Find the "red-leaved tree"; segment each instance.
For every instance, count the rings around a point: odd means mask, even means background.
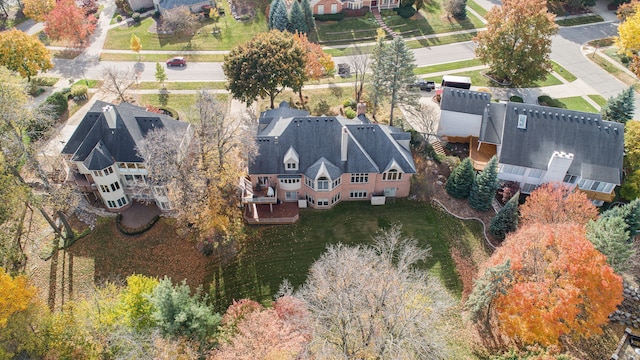
[[[233,323],[232,337],[228,338],[209,359],[223,360],[282,359],[298,359],[311,337],[308,312],[303,302],[296,298],[289,296],[284,296],[274,303],[273,308],[266,309],[254,301],[248,300],[242,300],[230,306],[224,317],[222,331],[231,330],[227,327]]]
[[[48,37],[54,40],[64,40],[68,42],[70,46],[83,46],[88,45],[88,40],[93,33],[96,27],[97,19],[92,15],[85,15],[85,11],[76,5],[75,0],[61,0],[56,3],[54,8],[45,18],[46,23],[44,31]]]
[[[598,213],[596,208],[590,201],[583,192],[578,191],[574,191],[570,188],[560,183],[548,183],[542,185],[531,193],[524,204],[520,208],[520,224],[524,225],[536,223],[546,224],[565,223],[573,223],[584,225],[590,220],[594,219]]]
[[[488,262],[488,268],[496,267],[510,260],[511,279],[505,291],[498,292],[493,300],[493,312],[497,316],[499,327],[503,333],[520,342],[527,344],[538,343],[546,346],[556,344],[562,335],[579,335],[587,337],[602,333],[601,326],[608,322],[608,317],[622,300],[622,280],[607,263],[605,258],[586,237],[584,226],[576,224],[547,224],[537,223],[522,227],[517,232],[507,236],[501,247],[492,255]]]

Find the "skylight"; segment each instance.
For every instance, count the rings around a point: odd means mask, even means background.
[[[519,129],[526,129],[527,120],[527,116],[523,114],[520,114],[518,118],[518,122],[517,127]]]

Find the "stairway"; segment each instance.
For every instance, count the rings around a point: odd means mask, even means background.
[[[374,17],[383,30],[393,38],[395,38],[399,36],[399,35],[392,30],[383,20],[380,13],[379,8],[375,8],[371,9],[372,14],[373,13]]]
[[[439,140],[436,140],[430,143],[436,154],[444,156],[446,155],[441,143]]]

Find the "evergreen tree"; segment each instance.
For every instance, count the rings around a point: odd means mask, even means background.
[[[271,25],[270,29],[276,29],[282,31],[286,31],[289,27],[289,22],[286,4],[283,0],[275,0],[277,1],[274,5],[273,13],[270,19],[270,25]]]
[[[270,30],[274,28],[274,18],[275,10],[279,7],[278,3],[282,2],[282,0],[274,0],[270,3],[269,14],[268,23],[268,27]]]
[[[463,199],[468,197],[475,177],[475,173],[470,158],[465,158],[453,171],[447,180],[445,187],[448,194],[457,199]]]
[[[635,110],[634,95],[634,91],[632,87],[630,87],[626,90],[625,90],[616,97],[611,97],[602,109],[602,118],[605,120],[625,123],[633,118]]]
[[[631,238],[640,228],[640,199],[636,199],[631,202],[625,205],[611,208],[605,211],[601,214],[600,218],[614,217],[618,217],[622,218],[627,226],[630,233],[629,241]]]
[[[504,240],[507,234],[516,230],[518,225],[518,203],[520,194],[518,191],[493,218],[490,223],[489,232],[496,238],[500,240]]]
[[[312,32],[315,28],[315,23],[313,15],[313,11],[309,2],[309,0],[302,0],[301,7],[303,11],[305,20],[307,25],[307,28],[308,32]]]
[[[372,67],[372,71],[374,75],[374,92],[383,96],[388,96],[390,99],[390,106],[389,125],[393,127],[394,109],[400,105],[416,105],[418,94],[409,89],[407,85],[416,81],[414,70],[416,66],[414,53],[406,46],[404,41],[401,37],[397,37],[387,44],[383,44],[381,39],[378,43],[378,50],[374,49],[372,56],[373,63]]]
[[[293,33],[299,32],[304,34],[308,33],[308,29],[304,14],[300,4],[297,0],[294,0],[292,6],[289,16],[289,31]]]
[[[602,217],[595,221],[592,221],[587,224],[587,229],[586,236],[600,252],[606,256],[607,262],[617,273],[626,270],[629,266],[629,260],[634,254],[633,243],[629,242],[630,234],[628,230],[628,226],[623,218],[618,216]]]
[[[489,161],[482,172],[475,178],[469,197],[469,202],[472,208],[476,210],[483,211],[490,210],[493,198],[498,187],[497,168],[498,161],[496,155],[489,160]]]
[[[475,322],[482,320],[484,325],[487,330],[491,331],[490,319],[491,309],[493,302],[498,296],[505,295],[513,279],[513,275],[511,271],[510,260],[507,259],[504,263],[493,267],[489,267],[475,282],[474,287],[464,306],[469,310],[471,320]]]

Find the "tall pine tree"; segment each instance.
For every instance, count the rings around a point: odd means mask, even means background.
[[[304,14],[300,4],[297,0],[294,0],[291,9],[289,16],[289,31],[295,34],[297,32],[305,34],[308,33],[308,29]]]
[[[520,194],[518,191],[492,219],[490,224],[489,231],[496,239],[504,240],[507,234],[516,230],[518,225],[518,203]]]
[[[608,216],[606,217],[601,217],[594,221],[590,221],[587,225],[586,236],[600,252],[606,256],[608,265],[611,265],[616,272],[621,272],[627,269],[631,265],[629,259],[634,255],[633,242],[629,241],[631,233],[627,230],[628,226],[625,222],[624,218],[616,216]]]
[[[640,230],[640,199],[635,199],[629,203],[622,206],[613,207],[605,211],[601,214],[600,218],[614,217],[618,217],[622,218],[628,227],[629,232],[632,238],[636,232]],[[631,238],[628,239],[630,242]]]
[[[281,31],[285,31],[289,28],[289,23],[286,5],[283,0],[274,0],[271,4],[269,22],[269,29],[276,29]]]
[[[469,198],[470,207],[480,211],[485,211],[491,208],[492,201],[498,187],[497,168],[498,161],[496,156],[493,156],[489,161],[482,172],[476,177],[471,190]]]
[[[303,11],[305,20],[307,24],[307,26],[308,32],[312,32],[315,28],[315,23],[313,15],[313,11],[310,4],[309,0],[302,0],[301,7]]]
[[[630,87],[626,90],[625,90],[616,97],[611,97],[602,109],[602,118],[605,120],[625,123],[633,118],[635,110],[634,91],[632,87]]]
[[[386,44],[379,40],[378,44],[379,50],[374,49],[372,56],[373,63],[372,68],[374,75],[374,92],[383,96],[389,97],[390,101],[390,106],[389,125],[393,127],[394,109],[400,105],[416,105],[418,98],[418,94],[410,89],[406,86],[416,81],[414,70],[416,66],[414,54],[406,45],[401,36],[393,39],[390,43]]]
[[[475,173],[470,158],[465,158],[453,171],[447,180],[445,187],[445,189],[450,196],[459,199],[463,199],[469,196],[475,177]]]

